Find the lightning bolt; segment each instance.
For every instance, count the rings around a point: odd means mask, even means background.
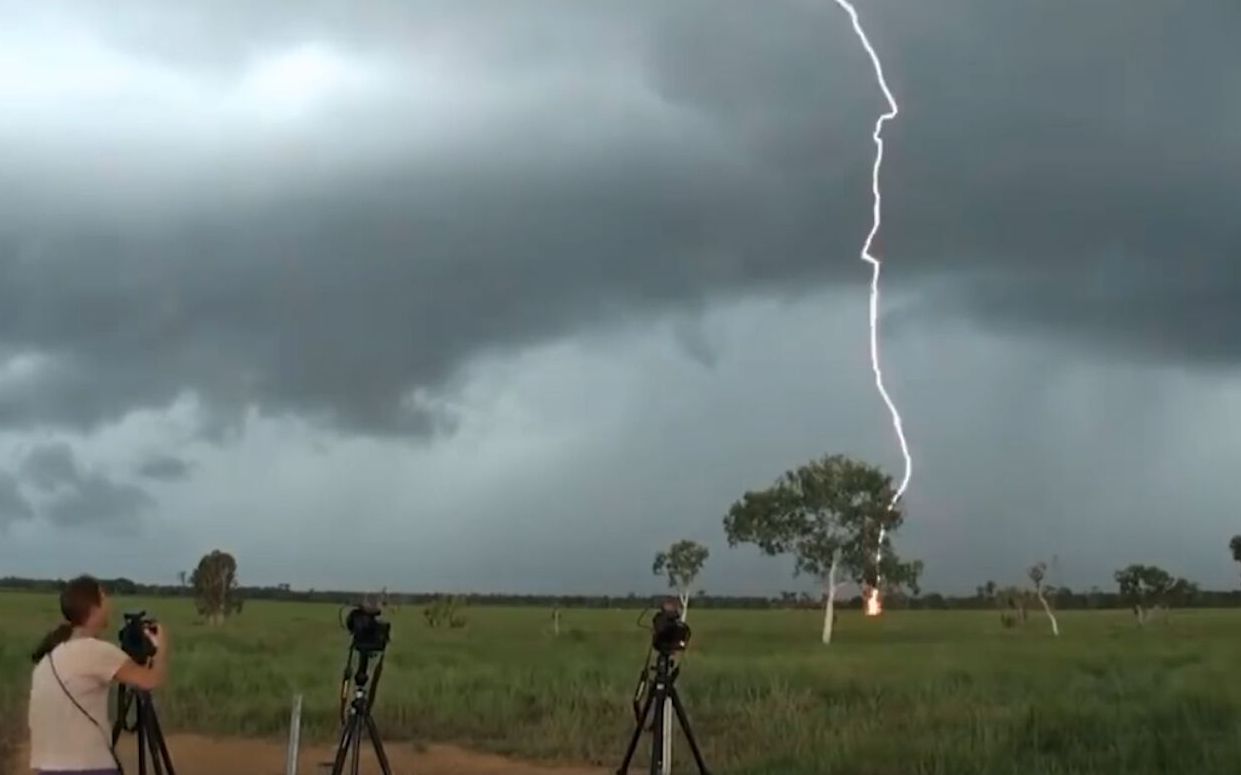
[[[904,462],[904,474],[888,508],[893,510],[906,491],[912,476],[913,461],[904,431],[902,418],[896,405],[885,387],[880,357],[878,316],[881,296],[880,289],[881,261],[869,252],[881,226],[882,199],[879,182],[884,150],[882,131],[885,123],[898,116],[899,108],[884,76],[882,64],[860,22],[857,11],[848,0],[834,0],[850,17],[854,31],[872,62],[877,80],[889,107],[876,121],[872,135],[876,148],[872,172],[872,225],[861,251],[860,258],[871,266],[872,272],[869,300],[869,338],[871,365],[877,390],[888,408]],[[886,537],[886,528],[881,526],[875,558],[876,568],[876,583],[867,602],[867,614],[877,614],[881,610],[879,599],[879,569],[883,554],[883,543]]]

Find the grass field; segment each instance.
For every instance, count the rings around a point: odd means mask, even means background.
[[[716,773],[1002,774],[1007,773],[1234,773],[1241,769],[1241,686],[1236,679],[1241,657],[1241,611],[1184,611],[1139,631],[1125,612],[1061,613],[1062,639],[1053,640],[1042,618],[1033,618],[1025,630],[1004,631],[995,614],[979,612],[893,612],[873,621],[849,611],[840,616],[836,644],[826,649],[815,643],[820,621],[815,612],[690,611],[694,635],[680,686],[693,723]],[[392,617],[393,637],[375,711],[385,738],[450,742],[537,759],[617,764],[633,720],[628,706],[649,635],[636,626],[634,611],[566,611],[561,637],[552,637],[548,612],[540,609],[471,609],[465,630],[430,630],[413,608]],[[174,682],[162,692],[161,717],[167,729],[256,736],[284,735],[292,693],[306,693],[306,734],[327,739],[335,733],[337,690],[347,642],[331,605],[252,602],[240,617],[217,629],[197,623],[187,600],[121,600],[124,608],[145,607],[170,624],[175,638]],[[32,642],[55,621],[55,599],[46,596],[0,593],[0,728],[24,730],[23,710]]]

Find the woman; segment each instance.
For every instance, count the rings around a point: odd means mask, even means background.
[[[65,621],[43,639],[32,655],[33,669],[29,709],[31,768],[43,775],[115,775],[121,768],[113,752],[108,714],[109,687],[114,680],[140,690],[152,690],[163,684],[167,671],[169,645],[166,626],[146,635],[157,650],[150,666],[140,665],[129,658],[118,646],[98,638],[109,626],[110,602],[98,580],[85,575],[70,581],[60,595],[60,605]]]

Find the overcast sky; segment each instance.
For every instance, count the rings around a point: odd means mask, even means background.
[[[718,592],[769,594],[796,587],[789,562],[726,546],[720,521],[733,499],[818,454],[842,452],[900,471],[900,452],[870,375],[866,341],[866,269],[857,252],[869,226],[873,120],[886,106],[846,15],[830,0],[264,2],[189,0],[179,3],[1,2],[0,51],[0,575],[106,574],[169,581],[213,547],[235,552],[245,583],[538,592],[653,592],[652,553],[681,537],[706,542],[713,553],[699,586]],[[1017,581],[1031,562],[1056,558],[1052,582],[1108,586],[1115,567],[1150,561],[1216,588],[1239,582],[1226,542],[1241,526],[1234,489],[1241,452],[1241,102],[1236,95],[1241,7],[1235,0],[856,0],[903,112],[886,130],[883,350],[891,391],[903,413],[916,464],[898,551],[926,562],[925,587],[960,592],[986,580]]]

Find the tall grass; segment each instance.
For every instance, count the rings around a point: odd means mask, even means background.
[[[731,612],[698,610],[692,620],[694,634],[680,687],[696,732],[715,771],[734,773],[913,775],[1235,773],[1241,761],[1241,688],[1234,680],[1241,621],[1239,612],[1180,612],[1141,631],[1122,612],[1062,613],[1063,638],[1053,640],[1040,617],[1021,630],[1003,631],[994,615],[974,612],[894,612],[872,621],[850,612],[842,614],[832,648],[816,644],[819,623],[814,612]],[[465,630],[430,630],[412,609],[393,616],[393,636],[375,708],[385,738],[445,741],[540,759],[617,763],[633,723],[629,703],[650,635],[635,625],[632,611],[567,611],[561,637],[551,636],[547,612],[535,609],[473,609]],[[305,734],[326,740],[335,734],[339,682],[348,637],[338,628],[334,606],[253,602],[240,617],[217,629],[196,623],[187,601],[122,601],[122,605],[147,608],[169,623],[175,642],[174,681],[160,694],[160,715],[167,729],[261,736],[284,733],[292,693],[305,692]],[[0,715],[25,698],[29,646],[53,617],[54,601],[40,596],[0,594],[0,649]]]

